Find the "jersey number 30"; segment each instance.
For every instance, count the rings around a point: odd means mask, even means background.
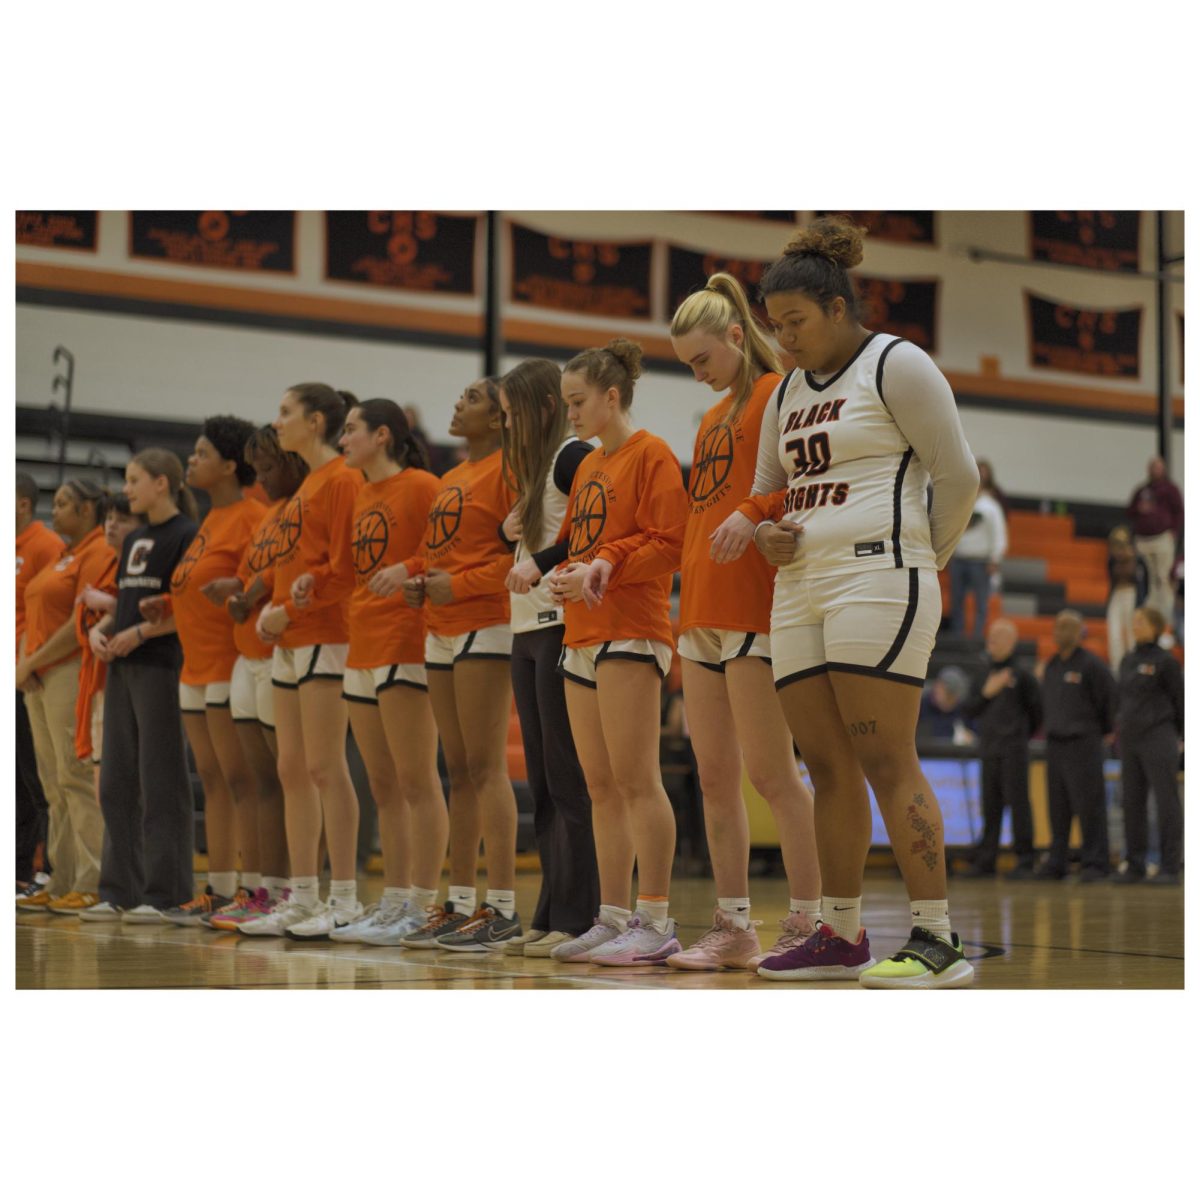
[[[829,436],[827,432],[815,433],[807,438],[798,438],[785,443],[785,450],[793,455],[796,466],[791,477],[820,475],[828,470],[832,460]]]

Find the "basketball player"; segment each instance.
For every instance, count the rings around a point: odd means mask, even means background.
[[[755,320],[742,287],[732,275],[718,273],[679,307],[671,324],[672,346],[700,383],[726,395],[703,416],[696,438],[690,482],[690,508],[682,555],[679,646],[685,706],[702,789],[708,843],[718,899],[712,926],[691,948],[668,959],[668,966],[690,970],[755,969],[764,958],[751,917],[748,880],[749,828],[742,792],[743,755],[750,781],[770,805],[776,824],[789,885],[790,911],[770,956],[781,954],[808,939],[820,914],[820,880],[813,827],[812,798],[799,777],[790,733],[774,688],[771,671],[770,612],[775,570],[755,551],[739,567],[715,563],[710,550],[716,530],[751,489],[763,411],[781,379],[778,355]]]

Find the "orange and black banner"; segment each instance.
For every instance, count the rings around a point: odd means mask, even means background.
[[[420,292],[470,296],[476,294],[476,254],[479,220],[476,216],[452,216],[430,211],[334,211],[325,213],[326,243],[326,278]]]
[[[97,247],[97,211],[16,211],[16,244],[21,245],[94,251]]]
[[[1138,271],[1140,263],[1140,213],[1135,211],[1095,211],[1083,212],[1061,211],[1029,213],[1030,255],[1035,260],[1056,264],[1105,270]]]
[[[753,220],[762,220],[782,223],[793,224],[797,222],[797,211],[751,211],[729,210],[707,210],[703,215],[708,215]]]
[[[1140,377],[1141,307],[1123,310],[1093,310],[1074,307],[1041,297],[1027,291],[1026,296],[1030,344],[1030,362],[1032,366],[1112,378],[1136,378]]]
[[[179,264],[252,271],[293,273],[295,269],[295,213],[290,211],[207,210],[203,211],[135,211],[130,213],[129,253],[131,257]]]
[[[765,308],[758,298],[758,286],[765,271],[770,265],[769,261],[738,259],[694,251],[675,245],[668,245],[668,289],[669,309],[666,315],[668,321],[688,296],[704,287],[709,277],[716,273],[729,273],[742,284],[755,314],[764,324],[766,320]]]
[[[867,328],[904,337],[932,355],[937,353],[937,336],[938,280],[895,280],[855,275],[854,279],[862,304],[862,322]]]
[[[650,286],[652,242],[620,243],[561,238],[543,234],[511,223],[511,301],[552,309],[563,309],[582,314],[626,318],[648,318],[651,314]]]
[[[936,240],[935,213],[931,211],[840,211],[817,212],[817,216],[846,216],[855,224],[866,228],[868,237],[884,241],[904,244],[933,245]]]

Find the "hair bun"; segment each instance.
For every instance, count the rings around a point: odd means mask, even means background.
[[[863,262],[863,241],[867,229],[854,225],[847,217],[824,217],[816,220],[793,235],[783,250],[785,256],[813,255],[826,258],[836,265],[848,270]]]
[[[353,407],[357,407],[359,403],[358,399],[353,393],[346,390],[339,389],[335,389],[338,395],[342,400],[345,405],[347,415]]]
[[[606,345],[605,349],[617,359],[624,369],[631,383],[637,380],[641,375],[641,363],[643,356],[643,351],[640,345],[626,338],[615,338]]]

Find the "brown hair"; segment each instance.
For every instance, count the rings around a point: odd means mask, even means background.
[[[254,454],[270,458],[282,463],[290,469],[293,485],[288,495],[293,495],[309,472],[308,464],[299,453],[283,450],[280,445],[277,432],[272,424],[268,424],[259,428],[247,438],[244,453],[245,460],[252,468]]]
[[[369,430],[374,431],[382,427],[387,428],[392,436],[385,450],[389,458],[403,467],[417,467],[428,471],[429,463],[424,446],[415,436],[405,414],[400,406],[390,399],[377,398],[359,402],[353,406],[361,415]]]
[[[81,478],[72,478],[62,485],[69,490],[75,498],[77,505],[92,503],[95,525],[103,526],[108,511],[112,504],[112,494],[106,489],[100,486],[93,481]]]
[[[357,398],[350,392],[335,389],[325,383],[302,383],[285,389],[297,398],[307,414],[320,413],[324,419],[324,442],[331,446],[336,446],[349,410],[358,404]]]
[[[502,429],[503,470],[506,481],[518,494],[518,509],[528,550],[536,550],[543,523],[544,482],[555,454],[567,436],[567,411],[562,399],[560,369],[548,359],[529,359],[520,363],[504,376],[500,382],[509,402],[509,420]]]
[[[166,477],[172,497],[180,511],[193,520],[197,519],[198,511],[196,501],[189,488],[183,483],[184,473],[182,464],[178,456],[170,450],[152,447],[138,452],[130,461],[138,466],[153,478]]]
[[[780,358],[751,311],[745,292],[737,279],[728,273],[718,273],[709,277],[705,288],[687,297],[678,308],[671,322],[670,336],[679,337],[696,330],[726,338],[731,327],[736,324],[743,329],[744,343],[738,348],[743,361],[734,386],[734,402],[723,424],[732,424],[739,419],[750,397],[756,378],[765,372],[782,373]]]
[[[867,229],[854,225],[847,217],[823,217],[798,230],[787,243],[780,258],[764,273],[760,286],[760,295],[764,298],[772,294],[787,292],[803,293],[819,305],[826,314],[837,297],[845,301],[848,314],[858,320],[860,307],[848,270],[859,265],[863,259],[863,240]]]
[[[1145,620],[1152,626],[1154,633],[1155,642],[1160,638],[1167,628],[1167,622],[1163,613],[1156,607],[1149,605],[1144,605],[1135,610],[1135,613],[1140,613]]]
[[[617,388],[622,410],[628,410],[632,404],[634,383],[641,375],[642,348],[631,340],[618,337],[609,342],[605,347],[584,350],[569,361],[563,369],[563,373],[580,373],[589,385],[597,386],[605,390],[612,387]]]

